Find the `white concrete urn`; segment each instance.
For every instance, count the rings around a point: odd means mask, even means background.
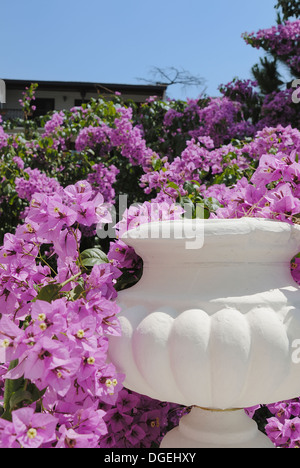
[[[290,270],[291,259],[300,251],[300,226],[269,220],[245,217],[240,219],[185,220],[145,224],[127,232],[122,238],[144,261],[143,276],[137,284],[119,294],[121,336],[110,339],[109,356],[120,371],[126,374],[125,387],[155,399],[193,407],[191,412],[183,417],[178,425],[164,437],[160,448],[247,448],[270,448],[274,445],[257,427],[256,423],[246,415],[244,409],[259,404],[267,404],[300,396],[300,365],[297,350],[300,346],[300,289],[293,279]],[[158,228],[162,235],[157,235]]]

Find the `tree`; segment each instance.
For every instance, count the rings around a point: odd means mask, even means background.
[[[260,64],[256,64],[252,67],[251,71],[254,78],[257,82],[261,92],[264,95],[270,94],[275,91],[277,92],[280,91],[280,87],[285,83],[281,80],[281,76],[277,68],[277,61],[275,57],[273,60],[269,60],[268,56],[263,58],[260,58]]]
[[[300,7],[299,0],[278,0],[277,4],[275,6],[276,9],[281,9],[282,11],[283,16],[283,20],[287,20],[288,18],[293,17],[299,18],[300,16]]]
[[[203,88],[205,83],[205,79],[197,75],[193,75],[188,71],[184,69],[179,69],[175,67],[169,67],[163,68],[157,67],[153,67],[150,73],[153,78],[151,79],[137,78],[149,84],[157,84],[161,83],[166,84],[169,86],[174,85],[182,85],[184,89],[192,86],[197,87],[203,87],[201,94],[204,94],[206,88]]]
[[[300,44],[299,40],[300,30],[300,21],[296,19],[287,19],[293,16],[299,17],[300,13],[300,5],[298,0],[277,0],[275,8],[283,10],[277,14],[277,25],[270,28],[260,30],[256,33],[246,33],[243,35],[246,43],[257,49],[262,48],[267,54],[264,58],[260,58],[260,63],[253,66],[251,70],[254,77],[257,81],[263,95],[269,94],[273,92],[279,92],[284,84],[288,87],[291,85],[288,78],[284,82],[279,72],[279,64],[291,76],[290,80],[300,77]]]

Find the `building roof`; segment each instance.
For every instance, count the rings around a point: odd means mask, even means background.
[[[163,83],[153,84],[155,85],[145,84],[147,85],[129,84],[103,83],[87,82],[59,81],[29,80],[11,79],[3,79],[6,85],[6,90],[11,90],[24,89],[32,83],[38,83],[38,91],[58,91],[62,92],[71,91],[80,92],[82,96],[88,93],[113,94],[116,92],[126,95],[131,94],[129,95],[152,96],[164,97],[168,85]]]

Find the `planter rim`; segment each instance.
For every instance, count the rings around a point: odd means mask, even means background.
[[[299,249],[300,247],[300,225],[292,224],[285,222],[264,218],[244,217],[242,218],[233,218],[187,219],[160,221],[155,221],[143,224],[133,229],[126,231],[121,238],[124,242],[130,244],[130,240],[138,240],[151,239],[151,241],[174,241],[182,239],[193,239],[203,236],[224,236],[236,234],[243,235],[248,235],[257,231],[265,231],[278,235],[282,234],[285,236],[289,233],[295,240],[299,241]]]

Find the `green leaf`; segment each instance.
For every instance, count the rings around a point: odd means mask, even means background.
[[[204,204],[205,202],[205,207],[210,211],[214,212],[215,211],[222,206],[218,200],[213,197],[208,197],[210,198],[205,199]]]
[[[45,301],[50,303],[54,300],[58,298],[59,298],[59,294],[58,294],[61,289],[61,284],[57,283],[52,283],[45,286],[39,290],[38,294],[35,298],[34,301],[39,300]]]
[[[194,214],[195,207],[193,202],[189,197],[185,196],[186,197],[182,197],[180,205],[185,209],[185,215],[188,219],[188,217],[193,218]]]
[[[83,285],[79,284],[71,291],[72,300],[75,300],[79,298],[85,291]]]
[[[191,180],[190,182],[194,184],[194,186],[200,187],[201,186],[199,181],[195,180]]]
[[[7,419],[11,419],[10,408],[10,401],[11,397],[15,392],[19,390],[24,383],[24,378],[22,377],[18,379],[5,379],[4,395],[4,399],[3,404],[5,412],[2,416],[2,418]],[[18,360],[14,360],[10,362],[10,364],[8,370],[10,370],[14,368],[18,365]]]
[[[84,250],[80,255],[82,264],[82,265],[88,267],[92,267],[95,265],[105,263],[109,263],[109,261],[105,253],[101,250],[97,248],[92,248]]]
[[[155,171],[159,171],[161,169],[162,163],[160,159],[153,159],[152,164],[153,170]]]
[[[179,189],[178,185],[174,182],[169,182],[167,185],[168,189],[169,187],[177,190]]]
[[[47,389],[47,387],[41,390],[39,390],[36,386],[36,385],[31,382],[28,382],[27,386],[27,390],[28,390],[31,396],[31,402],[34,402],[40,399],[45,393]]]
[[[210,212],[205,206],[203,213],[203,219],[209,219],[210,217]]]
[[[9,401],[10,410],[12,411],[15,407],[21,403],[26,401],[28,402],[32,402],[32,395],[30,392],[23,389],[20,389],[15,392],[12,395]]]

